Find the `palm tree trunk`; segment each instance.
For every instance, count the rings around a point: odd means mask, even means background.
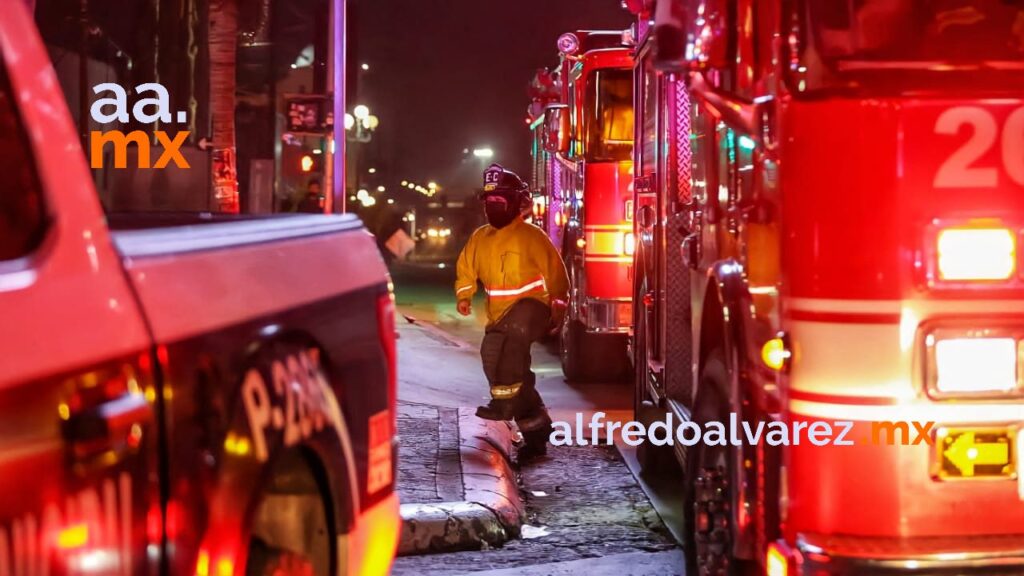
[[[236,161],[235,136],[236,71],[238,24],[238,0],[211,0],[209,7],[209,35],[211,111],[212,117],[212,177],[215,203],[214,210],[237,214],[240,210]]]

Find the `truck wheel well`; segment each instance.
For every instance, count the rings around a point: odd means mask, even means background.
[[[267,481],[253,512],[250,529],[250,551],[254,545],[261,550],[279,550],[299,555],[311,563],[315,574],[327,574],[338,565],[339,556],[345,552],[338,549],[338,525],[334,514],[335,502],[329,487],[326,471],[319,459],[310,449],[288,450],[280,456],[269,471]]]

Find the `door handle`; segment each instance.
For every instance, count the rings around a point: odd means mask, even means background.
[[[699,235],[696,233],[692,233],[684,237],[680,245],[680,255],[685,266],[695,270],[699,267],[700,260],[699,247]]]
[[[69,415],[62,425],[62,435],[71,452],[72,457],[77,460],[87,460],[99,455],[113,453],[115,462],[120,461],[123,456],[137,448],[141,442],[142,427],[153,420],[153,407],[141,393],[128,393],[123,395]]]

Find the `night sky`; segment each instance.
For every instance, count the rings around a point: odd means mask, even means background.
[[[520,173],[525,179],[528,174],[530,135],[525,119],[528,103],[527,87],[536,69],[557,64],[556,38],[563,32],[579,29],[626,29],[631,19],[618,0],[358,0],[353,8],[356,29],[350,65],[370,64],[370,72],[360,72],[357,103],[366,103],[382,123],[367,151],[369,157],[363,167],[374,164],[381,182],[391,187],[406,179],[424,183],[434,179],[454,195],[477,182],[485,165],[471,156],[464,162],[463,150],[488,145],[496,150],[495,160]]]

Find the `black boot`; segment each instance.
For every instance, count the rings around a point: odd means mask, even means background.
[[[550,426],[545,429],[523,432],[524,441],[523,446],[518,449],[517,456],[517,463],[521,465],[547,455],[547,447],[550,434]]]
[[[476,410],[476,416],[485,420],[500,421],[510,421],[516,416],[517,402],[513,399],[491,399],[487,405],[479,406]]]

